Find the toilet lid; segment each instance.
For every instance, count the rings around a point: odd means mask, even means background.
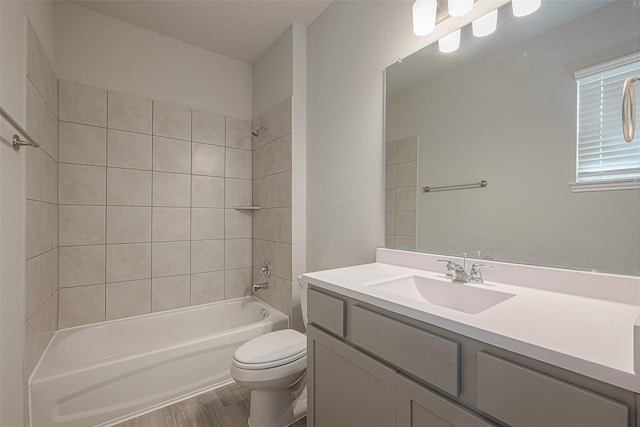
[[[282,365],[299,359],[306,356],[306,336],[299,332],[291,329],[287,329],[269,333],[253,339],[241,345],[236,351],[234,355],[234,364],[245,369],[264,369]]]

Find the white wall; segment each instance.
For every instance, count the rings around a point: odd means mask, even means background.
[[[252,119],[252,72],[251,65],[129,24],[67,2],[57,1],[56,6],[56,44],[58,77],[62,79],[173,103],[237,118]]]
[[[375,259],[375,248],[384,245],[384,114],[383,71],[390,64],[423,46],[428,39],[413,36],[411,24],[411,2],[387,2],[383,1],[339,2],[333,3],[309,28],[307,33],[308,45],[308,138],[307,267],[309,271],[370,262]]]
[[[258,117],[270,110],[282,101],[291,96],[293,88],[293,27],[289,27],[278,39],[253,65],[253,118]]]
[[[23,392],[22,369],[24,345],[25,253],[25,192],[24,185],[25,163],[25,147],[16,153],[8,144],[0,143],[0,417],[0,426],[21,426],[23,422]],[[25,25],[27,16],[31,21],[48,57],[55,65],[54,44],[54,15],[52,2],[28,1],[1,1],[0,6],[0,104],[17,120],[25,126],[26,94],[26,52]],[[14,132],[3,120],[1,136],[10,140]]]

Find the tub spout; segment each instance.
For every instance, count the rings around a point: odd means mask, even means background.
[[[269,283],[267,282],[263,282],[265,283],[261,283],[255,284],[253,285],[253,289],[254,293],[257,292],[258,292],[264,289],[268,289],[269,287]]]

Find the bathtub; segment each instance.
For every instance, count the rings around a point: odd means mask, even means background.
[[[215,303],[66,329],[56,332],[29,381],[31,427],[71,427],[108,426],[229,383],[231,379],[229,369],[232,357],[236,348],[250,339],[268,332],[288,328],[288,317],[252,296]]]

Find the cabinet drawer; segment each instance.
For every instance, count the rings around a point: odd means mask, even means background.
[[[365,309],[355,306],[352,311],[352,339],[353,343],[413,375],[456,397],[459,395],[459,343],[443,338]]]
[[[537,427],[542,426],[557,427],[628,427],[628,407],[624,404],[532,370],[498,358],[485,353],[479,352],[477,356],[477,408],[512,426],[523,427]]]
[[[403,376],[399,374],[396,377],[396,427],[495,427],[495,425],[470,411],[425,388]]]
[[[307,312],[309,321],[341,337],[345,337],[345,302],[336,298],[308,288],[307,295],[308,300],[307,305]]]

